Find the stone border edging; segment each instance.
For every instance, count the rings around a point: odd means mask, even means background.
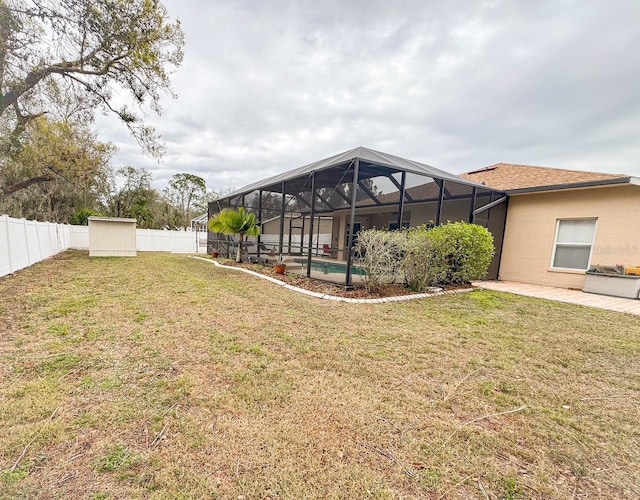
[[[457,289],[449,291],[441,291],[429,293],[423,293],[380,298],[376,299],[359,299],[343,297],[315,292],[291,285],[285,282],[257,272],[239,267],[223,265],[214,260],[196,256],[190,256],[193,258],[212,263],[220,268],[244,272],[251,275],[271,282],[286,289],[316,298],[326,300],[351,303],[366,303],[373,304],[377,303],[398,302],[438,296],[448,294],[472,291],[472,288],[466,289]]]

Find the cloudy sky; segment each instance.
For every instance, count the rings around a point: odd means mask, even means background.
[[[456,174],[503,162],[640,175],[640,0],[539,0],[535,1],[415,0],[288,0],[163,0],[172,17],[181,19],[186,38],[184,63],[172,79],[178,99],[165,98],[163,116],[150,119],[164,139],[168,153],[160,163],[142,155],[138,146],[115,120],[100,118],[97,124],[101,139],[113,141],[120,149],[115,166],[127,164],[152,170],[157,187],[164,187],[173,173],[188,172],[202,176],[210,189],[233,188],[360,146],[364,146],[425,163]]]

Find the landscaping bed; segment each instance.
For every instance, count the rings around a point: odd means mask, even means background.
[[[396,296],[411,295],[418,293],[410,290],[407,286],[400,284],[391,284],[381,286],[379,290],[375,292],[370,292],[362,285],[351,288],[303,276],[297,273],[292,273],[278,274],[274,271],[273,267],[269,265],[245,263],[238,263],[234,260],[230,259],[218,259],[219,264],[247,269],[285,282],[293,286],[319,293],[348,298],[363,299],[372,299]],[[463,288],[471,288],[470,284],[465,285],[452,285],[444,288],[444,290],[451,290]]]

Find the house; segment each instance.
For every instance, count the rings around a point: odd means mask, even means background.
[[[497,278],[502,234],[505,219],[506,195],[502,192],[421,163],[365,148],[359,147],[269,178],[252,183],[210,204],[209,209],[210,217],[226,208],[244,207],[256,213],[263,226],[274,227],[269,221],[275,218],[279,223],[277,245],[277,252],[304,268],[307,276],[311,276],[314,269],[328,269],[329,265],[315,259],[321,254],[337,260],[330,267],[331,272],[323,273],[322,278],[339,282],[348,286],[352,285],[353,251],[359,231],[373,227],[389,229],[458,220],[473,221],[483,224],[493,233],[498,251],[489,271],[489,277]],[[321,245],[317,235],[321,224],[330,235],[330,243]],[[263,245],[261,234],[254,245],[258,254]],[[224,238],[220,235],[209,234],[212,244]],[[292,244],[292,234],[298,244]]]
[[[226,207],[242,206],[257,213],[260,221],[269,226],[275,240],[274,220],[280,224],[275,245],[279,253],[297,257],[309,277],[314,264],[313,259],[320,254],[318,239],[313,237],[318,231],[318,221],[322,220],[323,231],[331,234],[331,257],[341,262],[343,271],[330,273],[342,283],[352,285],[352,251],[359,231],[373,227],[391,229],[463,220],[483,225],[492,233],[497,251],[486,278],[570,288],[582,288],[586,270],[593,264],[640,266],[640,179],[630,176],[501,163],[457,176],[425,164],[360,147],[251,184],[209,205],[210,216]],[[291,222],[296,220],[297,246],[285,241],[286,234],[290,241],[294,228]]]
[[[482,169],[462,174],[462,178],[502,191],[508,196],[507,213],[498,277],[502,280],[578,289],[583,287],[586,269],[595,264],[633,266],[640,266],[640,178],[624,175],[579,171],[533,166],[500,163]]]

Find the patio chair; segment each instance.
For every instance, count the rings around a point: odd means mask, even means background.
[[[323,244],[323,257],[336,258],[337,256],[337,251],[336,249],[332,249],[328,244]]]
[[[262,241],[259,245],[259,251],[266,254],[270,256],[275,256],[276,252],[274,247],[267,247]]]

